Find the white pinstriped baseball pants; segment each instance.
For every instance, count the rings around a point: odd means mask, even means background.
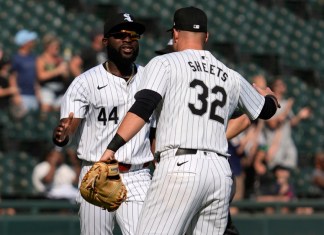
[[[231,177],[232,173],[227,159],[212,152],[199,151],[194,155],[187,155],[175,156],[176,149],[166,151],[161,154],[161,159],[154,173],[152,181],[139,218],[136,235],[161,234],[176,235],[180,235],[184,234],[189,235],[193,234],[198,235],[223,235],[227,222],[229,203],[231,188],[233,182]]]
[[[133,235],[137,226],[139,215],[148,189],[151,181],[151,177],[149,169],[142,169],[135,171],[121,174],[122,179],[128,191],[127,194],[127,200],[121,204],[121,206],[114,212],[109,212],[91,204],[85,201],[80,194],[76,201],[80,204],[79,215],[80,221],[81,235],[113,235],[113,231],[116,220],[123,234],[124,235]],[[92,165],[87,165],[82,167],[82,170],[79,179],[79,183],[86,172],[90,169]]]

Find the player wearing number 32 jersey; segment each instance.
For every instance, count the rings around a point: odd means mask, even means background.
[[[154,57],[145,68],[139,90],[135,96],[136,101],[127,114],[119,127],[115,136],[100,160],[113,158],[116,151],[137,133],[155,110],[158,116],[156,135],[156,150],[160,160],[154,173],[150,187],[142,209],[136,232],[137,235],[154,234],[204,234],[223,235],[227,222],[228,208],[232,183],[230,166],[228,160],[226,130],[228,120],[238,105],[252,119],[261,118],[266,119],[271,117],[276,111],[276,101],[272,96],[263,97],[239,74],[225,66],[222,62],[218,61],[209,51],[203,50],[203,45],[208,39],[206,14],[198,8],[188,7],[177,10],[174,15],[173,38],[173,46],[176,52]]]

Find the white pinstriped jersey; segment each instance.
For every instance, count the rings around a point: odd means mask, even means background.
[[[61,107],[61,118],[67,118],[70,112],[74,112],[74,117],[83,119],[75,135],[76,140],[78,144],[77,154],[80,159],[92,162],[98,161],[106,149],[108,144],[115,134],[121,121],[129,109],[135,101],[134,96],[136,92],[142,76],[143,67],[137,65],[137,73],[130,81],[128,85],[124,79],[113,75],[105,70],[102,63],[77,77],[72,82],[64,96]],[[149,131],[152,121],[141,129],[141,131],[118,151],[115,156],[118,161],[130,164],[140,164],[154,160],[150,150]]]
[[[157,110],[156,151],[161,152],[166,150],[180,147],[212,151],[224,154],[227,154],[227,141],[225,133],[228,118],[234,111],[237,106],[243,109],[251,119],[256,119],[260,113],[264,104],[264,97],[259,94],[241,75],[227,67],[221,62],[216,59],[209,51],[201,50],[186,50],[181,52],[177,52],[155,57],[146,65],[141,83],[139,89],[149,89],[157,92],[163,97],[163,102]]]

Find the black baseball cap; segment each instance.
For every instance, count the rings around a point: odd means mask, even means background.
[[[207,17],[204,11],[195,7],[190,6],[190,7],[181,8],[177,10],[174,14],[174,23],[172,28],[167,31],[171,31],[173,28],[175,29],[194,32],[207,32]]]
[[[113,14],[109,16],[104,25],[104,37],[108,37],[110,33],[112,33],[117,32],[121,30],[127,30],[134,31],[139,34],[143,34],[145,30],[145,26],[142,24],[136,21],[135,19],[131,14],[127,13],[119,13],[117,14]]]
[[[165,48],[158,50],[155,51],[156,54],[161,55],[170,53],[174,52],[173,45],[173,39],[170,39],[168,43]]]

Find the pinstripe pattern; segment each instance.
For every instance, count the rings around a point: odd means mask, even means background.
[[[144,89],[152,90],[160,94],[163,100],[156,110],[157,120],[156,149],[161,155],[161,161],[156,168],[141,214],[136,232],[137,235],[154,234],[166,234],[175,235],[179,234],[223,235],[227,222],[229,202],[232,183],[230,166],[226,158],[217,155],[217,153],[227,155],[227,141],[225,133],[228,119],[237,107],[244,109],[251,119],[257,118],[264,104],[264,99],[241,75],[227,67],[213,56],[210,52],[202,50],[185,50],[180,52],[171,53],[153,58],[145,68],[139,90]],[[198,154],[174,156],[177,148],[199,149]],[[177,163],[183,163],[180,167]]]
[[[76,135],[78,146],[78,157],[83,160],[94,162],[99,160],[117,130],[119,124],[135,100],[134,95],[138,87],[143,69],[142,67],[138,67],[138,72],[128,86],[124,79],[115,76],[107,72],[101,64],[76,77],[72,83],[64,96],[61,108],[61,118],[67,118],[70,112],[74,112],[74,117],[83,119],[81,126],[77,131]],[[151,124],[148,124],[130,141],[116,153],[116,159],[121,162],[135,164],[141,164],[152,160],[153,157],[150,151],[150,145],[148,135]],[[98,118],[103,116],[99,114],[104,108],[107,120],[114,107],[117,107],[118,113],[117,112],[118,119],[117,123],[113,120],[105,122],[99,121]],[[99,90],[98,87],[106,86]]]
[[[157,165],[150,188],[147,195],[139,221],[139,225],[136,234],[140,235],[149,234],[168,234],[172,235],[181,234],[192,234],[193,230],[195,234],[223,234],[225,229],[228,210],[229,198],[232,183],[231,172],[228,162],[224,157],[218,157],[216,153],[199,151],[196,155],[185,155],[174,157],[175,150],[169,150],[162,153],[161,162]],[[185,161],[189,161],[179,167],[176,163]]]
[[[149,169],[143,169],[139,170],[120,174],[128,192],[126,202],[122,203],[116,212],[109,212],[87,202],[83,199],[80,192],[76,200],[80,206],[79,215],[80,219],[81,235],[112,235],[114,225],[116,220],[124,235],[130,235],[134,234],[137,224],[140,212],[151,181],[151,177]],[[79,184],[87,171],[91,168],[92,164],[84,162],[82,168],[79,178]]]
[[[225,154],[227,151],[227,141],[225,135],[226,125],[229,117],[233,112],[237,106],[247,111],[251,119],[255,119],[261,111],[264,103],[264,98],[240,75],[236,72],[228,68],[214,57],[208,51],[188,50],[155,57],[145,68],[140,89],[150,89],[159,93],[164,98],[163,107],[158,113],[158,123],[156,136],[157,142],[156,150],[161,152],[168,149],[179,147],[201,149],[209,150]],[[190,89],[189,84],[194,80],[202,81],[206,86],[209,93],[206,99],[207,104],[207,111],[202,115],[193,115],[188,106],[189,103],[194,104],[199,110],[202,106],[202,102],[198,99],[203,90],[200,85]],[[211,92],[212,88],[218,86],[224,88],[227,95],[226,103],[223,108],[217,107],[213,113],[218,116],[224,119],[224,124],[210,119],[211,107],[212,102],[223,99],[221,92]],[[212,64],[214,74],[207,72],[194,72],[187,62],[197,62],[202,66],[203,62],[206,66],[206,70],[210,70]],[[227,80],[223,81],[225,75]]]
[[[74,117],[83,119],[75,135],[78,145],[77,153],[79,158],[83,160],[83,165],[79,180],[80,183],[82,178],[92,165],[91,163],[99,160],[117,130],[119,124],[135,100],[134,95],[137,90],[143,70],[143,67],[138,67],[138,71],[131,81],[127,84],[124,79],[117,77],[107,72],[102,65],[98,65],[75,78],[64,96],[61,108],[61,118],[67,118],[70,112],[74,112]],[[146,124],[144,128],[130,141],[117,152],[115,157],[118,161],[134,165],[129,173],[121,174],[122,179],[128,191],[126,202],[122,204],[118,210],[111,213],[91,204],[87,202],[79,194],[77,201],[80,205],[79,211],[81,231],[81,235],[112,235],[114,225],[116,220],[124,235],[130,235],[134,234],[139,214],[151,180],[151,176],[148,169],[142,169],[142,164],[153,160],[153,156],[150,149],[149,134],[149,130],[154,121],[153,119],[150,124]],[[112,120],[108,120],[110,116]],[[119,119],[115,121],[116,117]]]

